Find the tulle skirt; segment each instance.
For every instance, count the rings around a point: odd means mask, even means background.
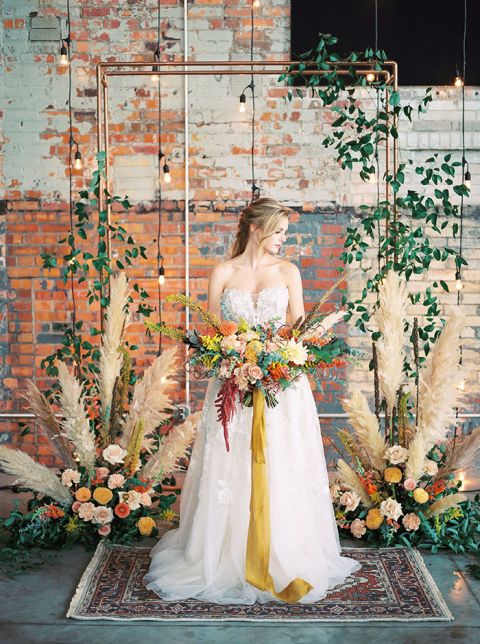
[[[218,421],[214,401],[221,383],[213,377],[209,382],[196,438],[180,499],[180,526],[167,532],[152,549],[150,569],[144,579],[145,586],[166,600],[194,598],[217,603],[253,604],[279,600],[266,591],[259,590],[245,580],[246,549],[250,512],[251,436],[252,408],[244,408],[237,402],[235,415],[229,426],[230,452],[226,451],[222,427]],[[267,442],[266,453],[271,532],[269,569],[278,593],[297,576],[307,581],[314,587],[300,599],[300,604],[321,600],[329,589],[345,582],[347,577],[362,567],[356,560],[341,555],[341,549],[329,487],[328,477],[315,401],[307,376],[302,374],[293,385],[278,395],[279,405],[265,409]]]

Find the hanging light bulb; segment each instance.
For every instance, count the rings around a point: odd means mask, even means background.
[[[155,66],[152,66],[152,74],[150,77],[151,81],[155,83],[158,82],[159,78],[158,72],[160,71],[158,66],[157,65],[153,65]]]
[[[77,170],[82,170],[83,168],[83,164],[82,157],[77,144],[77,150],[74,157],[74,168]]]
[[[239,112],[243,113],[246,109],[246,95],[243,93],[242,93],[239,100]]]
[[[469,170],[467,170],[464,177],[464,184],[470,191],[471,187],[471,174]]]
[[[370,72],[366,74],[366,80],[370,82],[376,81],[375,80],[376,77],[374,73]]]
[[[454,86],[459,88],[463,87],[463,80],[457,69],[457,74],[454,81]]]
[[[171,183],[171,179],[170,170],[168,164],[165,163],[163,167],[164,177],[164,179],[167,184]]]
[[[460,270],[457,270],[455,276],[455,286],[458,291],[462,290],[463,288],[463,284]]]
[[[67,49],[63,40],[62,41],[62,45],[60,50],[59,61],[59,65],[62,66],[68,66],[69,62],[68,53]]]
[[[260,6],[260,0],[253,0],[253,4],[252,2],[254,8],[259,8]]]
[[[458,391],[465,391],[466,386],[465,379],[462,377],[458,383],[457,387]]]
[[[374,172],[368,175],[368,182],[373,184],[377,182],[376,173]]]
[[[159,269],[158,282],[161,285],[163,285],[165,281],[165,270],[162,264]]]

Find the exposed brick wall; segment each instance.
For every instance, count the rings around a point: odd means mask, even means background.
[[[3,193],[0,205],[0,299],[6,310],[0,326],[0,397],[3,411],[15,411],[23,407],[19,395],[26,378],[34,378],[41,388],[48,384],[39,362],[55,348],[73,309],[69,292],[61,282],[58,269],[43,271],[39,253],[55,248],[68,229],[68,150],[67,71],[57,65],[58,42],[30,42],[28,36],[31,12],[62,17],[64,35],[66,2],[4,0],[2,22],[5,93],[0,104],[4,127],[1,141],[6,161],[0,167],[0,183]],[[341,169],[321,143],[334,117],[313,98],[284,103],[285,92],[272,77],[256,78],[256,177],[264,195],[271,195],[296,208],[284,254],[301,268],[307,308],[335,279],[345,226],[355,218],[360,203],[374,203],[376,187]],[[189,129],[191,221],[189,254],[191,295],[204,298],[210,267],[228,255],[236,226],[236,215],[250,195],[250,95],[245,115],[238,112],[238,98],[249,77],[214,76],[189,78]],[[96,145],[96,96],[95,63],[101,60],[150,60],[156,45],[156,1],[98,2],[72,1],[72,27],[74,135],[80,146],[87,170],[73,173],[75,193],[85,187],[94,164]],[[128,272],[155,296],[156,288],[155,247],[156,219],[157,87],[148,77],[110,81],[110,134],[113,191],[130,196],[135,206],[122,221],[150,250],[150,262],[140,262]],[[173,182],[164,192],[162,251],[167,273],[164,293],[184,290],[185,273],[183,164],[185,147],[183,78],[162,79],[162,147],[168,156]],[[469,262],[463,299],[467,307],[464,361],[470,369],[468,381],[472,410],[477,408],[479,332],[479,225],[480,181],[480,93],[478,88],[467,88],[466,143],[474,183],[465,228],[465,254]],[[199,60],[249,60],[250,10],[242,0],[198,0],[188,4],[190,57]],[[401,123],[400,158],[420,161],[435,151],[450,151],[460,159],[460,92],[455,88],[437,87],[429,113],[413,124]],[[289,59],[289,1],[267,0],[256,20],[255,56],[258,60]],[[183,3],[162,0],[163,57],[171,60],[183,58]],[[47,448],[36,432],[21,438],[13,424],[1,423],[0,440],[17,443],[52,464]],[[144,348],[137,361],[139,367],[148,362],[156,347],[142,335],[142,320],[135,320],[130,338]],[[319,411],[340,411],[338,385],[322,396],[315,392]],[[349,369],[348,382],[368,390],[371,376],[365,369]],[[98,312],[85,309],[82,289],[78,289],[79,316],[87,326],[98,323]],[[162,319],[179,325],[184,319],[175,306],[165,304]],[[454,268],[432,269],[429,279],[441,277],[452,285]],[[347,331],[352,345],[365,348],[365,340],[350,326]],[[192,383],[192,402],[198,406],[205,383]],[[422,94],[421,88],[401,88],[402,97],[413,100]],[[372,109],[372,99],[366,92],[362,101],[366,109]],[[360,285],[354,278],[348,286],[352,295]],[[325,421],[324,434],[326,442],[333,433]]]

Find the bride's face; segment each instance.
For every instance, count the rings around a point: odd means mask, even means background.
[[[263,249],[267,252],[274,255],[278,254],[281,248],[283,243],[286,241],[287,235],[286,235],[288,227],[288,219],[289,218],[285,217],[281,219],[273,233],[265,240],[263,245]],[[257,230],[257,234],[259,239],[261,238],[261,230]]]

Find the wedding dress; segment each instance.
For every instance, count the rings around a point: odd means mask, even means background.
[[[180,527],[168,531],[152,549],[150,569],[144,579],[145,586],[166,600],[192,598],[219,603],[253,604],[279,600],[245,581],[246,546],[249,523],[251,456],[252,407],[242,408],[237,400],[235,414],[229,426],[230,449],[227,453],[222,429],[214,403],[221,381],[212,377],[208,384],[200,421],[180,499]],[[344,583],[347,577],[362,567],[356,560],[341,555],[341,547],[333,509],[316,405],[308,378],[304,373],[289,388],[277,395],[279,405],[265,409],[267,446],[266,451],[271,533],[269,569],[277,592],[298,576],[313,586],[298,602],[304,603],[318,601],[334,586]],[[243,316],[251,325],[279,316],[277,327],[284,323],[288,301],[288,287],[273,286],[261,290],[255,302],[249,291],[231,288],[225,289],[221,297],[222,318],[237,321]]]

